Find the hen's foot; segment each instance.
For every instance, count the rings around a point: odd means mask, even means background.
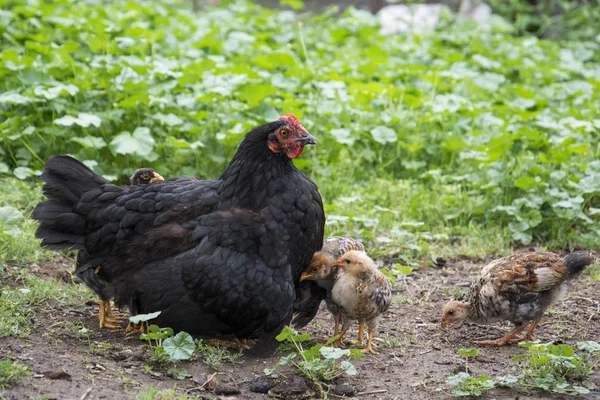
[[[91,316],[99,318],[99,324],[100,328],[110,329],[115,330],[120,330],[120,324],[123,319],[120,314],[118,315],[111,310],[110,300],[100,300],[99,312]]]
[[[144,323],[143,322],[136,324],[129,322],[129,323],[125,331],[126,331],[126,335],[138,335],[145,334],[146,332],[146,327]]]

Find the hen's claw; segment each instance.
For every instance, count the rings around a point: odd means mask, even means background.
[[[127,336],[132,335],[138,335],[145,334],[146,332],[145,324],[143,322],[136,324],[129,322],[129,323],[125,331]]]
[[[121,330],[120,326],[119,326],[123,319],[120,315],[114,315],[112,310],[110,300],[100,300],[99,311],[98,313],[91,315],[94,317],[98,317],[99,323],[100,328],[115,330]]]

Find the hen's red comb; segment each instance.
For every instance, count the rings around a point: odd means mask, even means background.
[[[297,128],[307,132],[306,128],[304,128],[295,115],[291,114],[287,114],[280,117],[279,120],[288,122],[289,123]]]

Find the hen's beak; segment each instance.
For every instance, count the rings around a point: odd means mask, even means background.
[[[160,175],[158,173],[154,172],[153,177],[150,181],[150,183],[153,183],[160,182],[164,181],[164,178]]]
[[[452,321],[450,320],[445,320],[441,322],[441,327],[444,328],[448,326]]]
[[[296,139],[296,142],[298,142],[304,145],[309,144],[317,144],[318,142],[316,138],[307,132],[305,132],[300,138]]]
[[[300,278],[300,281],[303,281],[308,279],[312,276],[309,273],[303,272]]]

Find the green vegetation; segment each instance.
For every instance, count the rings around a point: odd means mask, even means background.
[[[35,239],[35,231],[37,224],[29,218],[34,207],[42,199],[41,186],[30,181],[24,181],[14,178],[0,179],[0,273],[4,267],[4,263],[9,262],[16,265],[26,265],[50,259],[52,253],[39,247],[39,241]]]
[[[13,385],[21,380],[26,376],[31,374],[28,368],[24,365],[6,358],[5,360],[0,361],[0,389],[5,389]]]
[[[380,37],[374,16],[349,8],[340,18],[265,9],[243,1],[224,1],[220,7],[191,15],[186,3],[115,1],[100,4],[92,1],[23,2],[8,0],[0,16],[0,174],[26,180],[29,186],[49,154],[71,153],[111,180],[121,183],[138,166],[151,165],[166,177],[184,174],[208,178],[218,177],[247,130],[284,113],[295,113],[320,141],[295,162],[318,183],[325,200],[329,233],[351,234],[386,248],[385,253],[402,254],[406,263],[426,254],[482,256],[490,252],[507,253],[511,243],[539,242],[551,248],[575,246],[599,248],[600,183],[599,48],[599,41],[549,41],[515,36],[502,24],[485,31],[468,22],[446,23],[434,34]],[[23,245],[16,245],[5,259],[25,262],[39,258],[31,236],[33,227],[23,224]],[[27,218],[30,208],[21,204],[14,206]],[[37,185],[29,202],[40,200]],[[11,202],[2,195],[0,207]]]
[[[600,365],[600,344],[590,341],[577,343],[577,348],[582,352],[578,355],[573,348],[566,344],[544,344],[537,342],[526,342],[518,345],[525,348],[529,351],[513,357],[513,361],[517,361],[518,365],[512,369],[518,374],[494,378],[486,376],[475,377],[470,374],[467,367],[468,358],[477,356],[478,352],[475,348],[458,350],[459,354],[465,358],[465,371],[448,377],[448,383],[452,388],[451,396],[481,396],[485,391],[498,387],[513,387],[520,391],[530,391],[535,390],[552,392],[564,394],[587,394],[596,387],[592,382],[586,382],[586,378],[591,375]]]
[[[212,346],[207,344],[201,339],[194,341],[188,333],[184,332],[180,332],[175,335],[171,328],[162,328],[154,324],[148,325],[148,321],[157,317],[161,312],[146,314],[139,314],[130,318],[130,321],[136,324],[143,323],[146,327],[146,333],[140,334],[140,339],[149,342],[153,360],[159,364],[175,363],[192,359],[196,357],[200,358],[203,363],[214,369],[218,369],[224,363],[235,363],[241,356],[241,352],[233,353],[226,349],[216,346]]]
[[[278,341],[287,344],[291,344],[294,351],[286,356],[280,358],[277,364],[277,368],[288,365],[293,365],[299,373],[314,383],[315,387],[319,390],[323,398],[327,398],[328,383],[343,375],[353,376],[357,374],[357,370],[350,360],[356,360],[364,356],[361,351],[354,349],[341,349],[328,346],[338,337],[327,342],[325,346],[317,344],[305,350],[303,343],[312,341],[312,337],[308,334],[300,334],[289,327],[285,327],[280,335],[276,336]],[[280,369],[265,369],[265,375],[273,375],[277,373],[281,374]]]
[[[140,391],[136,396],[136,400],[198,400],[202,398],[198,396],[192,396],[185,394],[178,394],[176,388],[170,389],[163,389],[151,386],[149,386]]]
[[[22,287],[18,288],[3,287],[0,297],[0,337],[4,336],[27,337],[37,322],[33,318],[36,311],[50,311],[57,308],[71,306],[80,306],[94,297],[90,291],[82,285],[70,285],[53,278],[43,280],[25,273],[17,280],[22,283]]]

